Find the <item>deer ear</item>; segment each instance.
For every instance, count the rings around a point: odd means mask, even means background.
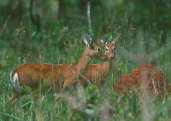
[[[85,46],[89,46],[89,42],[91,41],[91,37],[89,35],[85,34],[84,36],[83,34],[83,42],[87,45]]]
[[[89,47],[89,43],[88,43],[87,39],[83,39],[84,44],[88,47]]]
[[[104,44],[104,40],[102,39],[101,39],[98,41],[102,44]]]
[[[86,44],[87,46],[88,42],[86,38],[85,37],[83,40],[84,44]]]
[[[115,42],[117,41],[112,41],[111,43],[113,49],[115,46]]]
[[[115,41],[112,41],[111,44],[115,44]]]
[[[102,39],[98,39],[98,43],[101,47],[104,46],[104,41]]]

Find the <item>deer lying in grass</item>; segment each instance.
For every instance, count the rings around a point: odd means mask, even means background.
[[[85,45],[86,43],[86,47],[81,56],[79,60],[74,64],[50,64],[30,63],[26,63],[22,64],[17,67],[11,72],[10,77],[12,83],[13,89],[13,93],[11,99],[10,97],[10,101],[12,101],[18,97],[18,96],[23,94],[23,87],[27,87],[31,88],[32,91],[37,91],[42,83],[44,85],[44,89],[48,89],[52,88],[56,90],[63,89],[66,87],[70,86],[73,82],[73,80],[75,80],[78,78],[79,74],[78,72],[82,73],[86,67],[91,56],[97,56],[99,53],[99,46],[95,46],[95,43],[93,49],[91,48],[87,40],[85,38],[84,41]]]
[[[164,98],[167,93],[171,92],[171,86],[169,83],[168,79],[165,74],[166,73],[162,72],[160,68],[155,65],[154,65],[150,63],[141,63],[134,69],[129,73],[125,74],[124,74],[118,78],[113,89],[113,91],[117,92],[118,93],[123,95],[126,94],[126,90],[128,89],[132,91],[135,91],[137,95],[143,94],[143,96],[146,96],[147,94],[151,94],[155,95],[160,98]]]
[[[92,84],[94,84],[98,86],[102,86],[104,82],[104,78],[107,76],[111,69],[113,60],[114,58],[114,50],[116,41],[120,38],[118,36],[116,39],[109,43],[106,42],[103,46],[104,46],[105,53],[100,57],[103,58],[107,58],[107,61],[102,62],[98,64],[88,64],[88,65],[84,73],[83,74],[86,78],[90,80]],[[84,87],[88,85],[87,81],[80,76],[80,82]]]

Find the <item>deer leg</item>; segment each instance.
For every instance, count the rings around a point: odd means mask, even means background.
[[[9,102],[14,102],[14,100],[18,98],[18,96],[17,92],[13,89],[12,96],[10,97]]]
[[[71,112],[71,108],[68,104],[68,121],[71,121],[72,111]]]
[[[71,89],[72,80],[70,79],[65,81],[64,82],[63,89],[61,90],[65,90],[67,87],[70,91]]]
[[[16,98],[16,96],[15,95],[11,95],[13,96],[9,98],[9,102],[13,102]]]

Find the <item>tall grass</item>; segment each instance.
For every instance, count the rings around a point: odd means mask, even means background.
[[[24,62],[58,63],[72,63],[79,59],[78,58],[83,50],[83,45],[80,44],[81,36],[85,31],[85,26],[83,25],[71,30],[66,24],[57,24],[48,28],[48,30],[42,30],[40,33],[36,32],[32,26],[30,24],[26,25],[19,25],[19,27],[15,28],[11,26],[5,31],[1,31],[0,46],[0,113],[0,120],[5,121],[48,121],[64,121],[68,120],[79,121],[149,121],[169,121],[171,118],[171,97],[169,95],[163,99],[159,99],[152,95],[149,95],[147,99],[143,101],[142,97],[136,96],[135,92],[128,90],[124,96],[116,93],[112,91],[112,86],[120,75],[128,73],[140,63],[143,61],[147,62],[151,62],[154,60],[157,66],[159,66],[166,75],[170,82],[171,76],[170,66],[171,54],[170,56],[171,47],[169,43],[171,40],[168,36],[168,44],[163,46],[158,46],[155,39],[152,34],[147,33],[142,30],[138,31],[136,36],[132,36],[132,31],[128,28],[124,29],[121,27],[116,28],[117,32],[112,30],[107,33],[101,33],[102,28],[95,32],[96,38],[104,38],[110,41],[115,37],[117,33],[121,33],[121,38],[117,44],[115,65],[113,65],[111,74],[105,79],[105,84],[103,88],[99,88],[94,85],[89,85],[86,89],[81,86],[76,86],[71,93],[66,92],[62,93],[57,92],[53,93],[40,94],[36,100],[32,97],[35,95],[25,95],[21,97],[14,103],[10,103],[8,100],[12,94],[12,88],[9,77],[10,71],[18,65]],[[91,63],[96,63],[100,60],[92,59]],[[133,38],[134,40],[133,44],[130,44]]]

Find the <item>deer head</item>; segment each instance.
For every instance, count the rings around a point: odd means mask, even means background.
[[[100,45],[103,46],[104,50],[103,54],[101,54],[101,59],[110,59],[108,60],[114,59],[115,54],[114,53],[115,46],[117,41],[119,40],[119,36],[115,38],[115,40],[114,38],[112,42],[105,42],[101,39],[102,40],[99,40]]]
[[[85,37],[84,35],[83,42],[84,42],[86,46],[86,49],[88,56],[92,57],[90,56],[98,56],[99,55],[101,48],[100,50],[100,45],[99,47],[96,43],[92,42],[92,38],[88,35],[86,35]]]

